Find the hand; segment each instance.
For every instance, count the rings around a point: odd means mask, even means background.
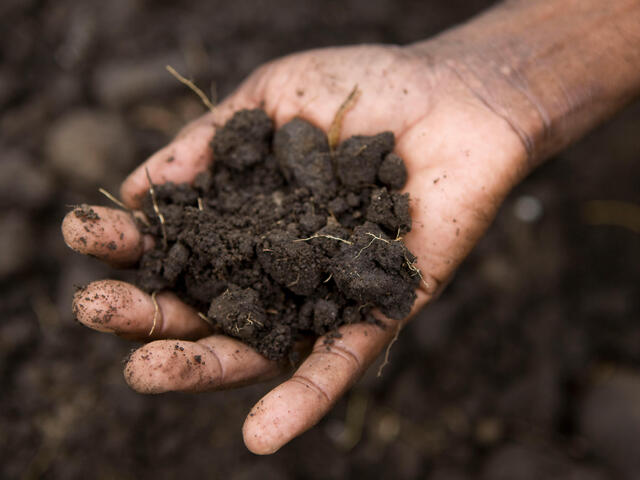
[[[409,176],[405,191],[410,192],[413,229],[406,237],[406,245],[416,256],[424,279],[413,312],[417,311],[437,295],[493,219],[504,196],[527,171],[525,147],[506,121],[487,107],[453,72],[440,64],[430,64],[424,54],[408,48],[372,46],[317,50],[277,60],[257,70],[238,90],[214,110],[184,128],[173,142],[155,154],[126,179],[120,193],[127,206],[137,208],[149,187],[145,168],[155,183],[190,181],[213,161],[209,143],[217,126],[223,124],[237,109],[263,107],[279,127],[297,114],[327,131],[339,107],[356,84],[362,93],[354,107],[345,115],[341,137],[392,130],[396,136],[396,152],[404,159]],[[156,339],[134,352],[125,368],[125,377],[131,388],[144,393],[222,389],[258,381],[278,374],[284,367],[269,361],[233,338],[212,334],[196,312],[167,291],[157,295],[157,308],[150,296],[129,284],[107,280],[93,283],[76,294],[73,305],[79,321],[92,328],[143,341]],[[271,453],[318,422],[350,385],[354,383],[385,347],[397,331],[396,323],[385,319],[386,329],[366,324],[344,326],[328,352],[321,337],[293,375],[258,402],[245,421],[243,431],[246,447],[258,454]],[[140,235],[127,212],[93,206],[99,220],[71,211],[64,220],[62,228],[67,245],[79,252],[93,255],[116,266],[133,265],[151,240]]]

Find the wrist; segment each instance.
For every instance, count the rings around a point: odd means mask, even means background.
[[[637,28],[640,18],[640,3],[632,0],[616,0],[604,3],[599,0],[552,0],[522,1],[518,0],[501,4],[467,23],[446,32],[432,39],[409,46],[414,53],[427,57],[432,64],[447,70],[460,80],[474,96],[505,121],[520,139],[527,152],[531,166],[536,165],[574,141],[622,107],[640,92],[640,34]]]

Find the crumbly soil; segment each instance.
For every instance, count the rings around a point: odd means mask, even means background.
[[[333,336],[340,325],[375,320],[371,312],[375,307],[391,319],[402,319],[410,312],[420,280],[415,257],[405,246],[401,238],[411,229],[408,195],[397,192],[406,182],[406,172],[402,159],[393,153],[395,136],[388,131],[372,136],[352,136],[331,152],[325,132],[297,117],[274,133],[273,123],[263,110],[238,111],[216,134],[211,143],[216,161],[211,170],[198,175],[193,185],[155,184],[142,203],[149,224],[140,228],[156,237],[156,247],[140,259],[137,285],[149,292],[169,288],[204,314],[216,328],[247,343],[272,360],[288,355],[294,342],[304,334]]]
[[[199,98],[163,70],[167,62],[204,89],[215,81],[219,99],[228,95],[257,65],[295,51],[363,42],[402,45],[420,41],[475,15],[496,1],[483,0],[440,2],[347,0],[337,3],[272,0],[268,4],[270,15],[243,2],[190,1],[187,8],[175,2],[82,1],[62,0],[44,2],[0,1],[0,206],[0,478],[84,479],[89,478],[211,478],[265,480],[375,478],[442,480],[540,479],[637,480],[640,476],[640,429],[636,425],[640,378],[640,243],[636,231],[602,220],[594,226],[583,210],[591,201],[614,200],[638,205],[640,106],[638,102],[557,159],[540,167],[507,197],[494,222],[445,291],[402,330],[380,379],[374,365],[315,427],[270,457],[252,455],[243,445],[240,427],[248,411],[277,381],[206,394],[141,395],[126,387],[120,361],[136,344],[75,324],[70,306],[75,287],[104,277],[130,281],[130,275],[70,251],[61,239],[60,222],[72,204],[111,205],[98,190],[100,186],[115,194],[121,181],[140,161],[164,146],[186,122],[204,113]],[[67,128],[67,142],[77,164],[54,158],[44,146],[78,110],[93,115],[94,133]],[[454,180],[448,171],[425,172],[426,187],[450,196]],[[542,207],[540,216],[524,220],[519,209],[522,199],[536,199]],[[314,90],[292,84],[303,106],[319,101]],[[180,64],[180,59],[199,60],[204,47],[206,70],[199,72]],[[176,349],[177,355],[203,371],[211,367]],[[105,112],[124,126],[114,130],[102,121]],[[400,81],[389,88],[401,95],[406,86]],[[127,157],[116,145],[134,146]],[[452,233],[461,226],[450,219]],[[625,218],[613,211],[612,220]]]

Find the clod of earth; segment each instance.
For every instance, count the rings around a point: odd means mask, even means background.
[[[375,322],[371,310],[375,307],[392,319],[401,319],[410,313],[420,279],[414,257],[401,240],[411,228],[408,195],[397,192],[407,180],[403,160],[393,153],[394,137],[389,131],[373,136],[353,136],[331,151],[325,132],[297,117],[276,131],[264,110],[238,111],[216,134],[212,141],[215,163],[211,170],[199,174],[193,185],[158,184],[142,203],[148,222],[139,227],[156,238],[156,248],[144,254],[138,266],[137,284],[149,293],[168,288],[199,310],[214,327],[247,343],[272,360],[290,354],[293,343],[304,334],[324,335],[335,331],[341,325],[363,321]]]

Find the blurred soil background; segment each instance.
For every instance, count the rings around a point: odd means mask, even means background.
[[[114,192],[128,171],[171,138],[182,125],[205,111],[196,96],[163,70],[168,63],[206,89],[214,82],[220,99],[259,64],[294,50],[366,42],[406,43],[423,39],[482,10],[493,2],[477,0],[220,1],[156,2],[141,0],[1,0],[0,17],[0,478],[102,479],[183,478],[267,479],[422,478],[433,480],[498,479],[640,479],[640,247],[638,205],[640,194],[640,104],[636,104],[532,175],[507,200],[490,232],[469,258],[443,296],[402,332],[381,379],[373,368],[318,426],[271,457],[255,457],[243,447],[240,429],[249,407],[275,382],[227,392],[190,395],[141,396],[129,390],[122,377],[122,360],[133,345],[121,339],[85,329],[72,320],[70,304],[74,287],[98,278],[121,276],[91,259],[72,254],[63,243],[59,225],[69,206],[85,202],[109,203],[96,192],[99,186]]]

